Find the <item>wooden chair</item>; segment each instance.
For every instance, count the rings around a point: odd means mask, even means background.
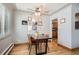
[[[29,56],[31,52],[31,50],[33,45],[36,45],[36,41],[31,37],[33,36],[28,35],[28,44]],[[37,48],[38,46],[38,50],[41,45],[42,47],[42,44],[39,45],[38,43]],[[48,49],[49,51],[49,46]]]
[[[33,39],[29,34],[28,36],[28,45],[29,55],[30,55],[32,47],[33,44],[34,46],[34,42],[33,41],[32,43]]]
[[[28,44],[29,56],[31,52],[31,50],[33,45],[36,45],[36,41],[31,37],[33,36],[28,35]],[[37,46],[39,50],[39,43]]]

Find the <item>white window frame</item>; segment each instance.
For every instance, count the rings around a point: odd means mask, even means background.
[[[4,21],[5,15],[4,17],[5,13],[5,8],[1,3],[0,5],[1,5],[3,9],[2,14],[1,25],[1,32],[0,39],[4,37],[5,36],[4,33]]]
[[[11,25],[10,20],[10,13],[8,8],[5,8],[7,7],[2,4],[1,3],[0,5],[2,5],[3,10],[2,13],[1,26],[1,30],[0,39],[2,39],[2,38],[7,36],[11,34],[9,26]],[[8,17],[8,30],[9,31],[5,32],[5,21],[6,20],[5,15],[7,9],[8,11],[8,15],[7,13]]]

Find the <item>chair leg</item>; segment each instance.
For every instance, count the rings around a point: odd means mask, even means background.
[[[29,51],[29,47],[30,47],[28,43],[28,49]]]
[[[30,44],[28,44],[28,51],[30,48]]]
[[[30,44],[29,47],[29,54],[30,56],[32,46]]]

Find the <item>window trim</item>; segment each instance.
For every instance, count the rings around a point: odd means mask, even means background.
[[[1,4],[0,4],[2,7],[3,8],[2,13],[1,26],[1,28],[0,39],[5,38],[7,36],[11,35],[11,30],[8,25],[8,30],[9,31],[5,32],[5,23],[6,17],[5,16],[6,12],[6,8],[8,11],[8,15],[9,13],[10,14],[9,10],[5,5]],[[10,16],[9,14],[8,18],[9,20],[7,21],[10,22],[10,18],[9,19]],[[11,23],[8,24],[10,25]]]

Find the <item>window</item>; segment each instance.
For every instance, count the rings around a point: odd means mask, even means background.
[[[8,8],[7,8],[2,4],[0,4],[0,39],[6,35],[7,35],[8,32],[9,34],[11,24],[10,21],[10,12]]]
[[[5,11],[5,21],[4,25],[5,23],[4,27],[4,31],[5,33],[8,32],[9,28],[9,13],[7,9]]]
[[[1,15],[0,17],[0,35],[1,33]]]
[[[2,35],[3,31],[3,17],[4,11],[3,13],[4,9],[4,8],[2,4],[0,4],[0,37]]]

